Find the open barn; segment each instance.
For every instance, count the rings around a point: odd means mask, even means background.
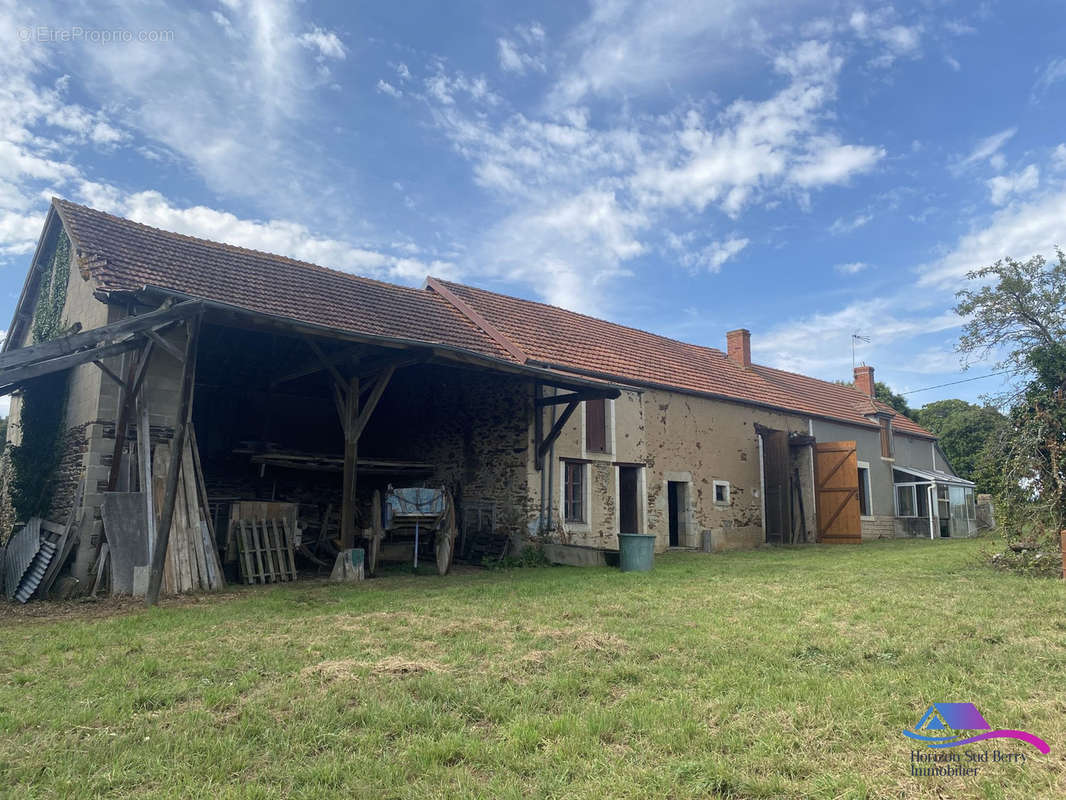
[[[3,390],[13,395],[16,444],[34,417],[21,414],[44,379],[66,395],[59,422],[60,457],[44,522],[62,541],[38,534],[38,549],[57,565],[69,556],[71,587],[150,594],[216,588],[227,582],[262,583],[330,573],[342,552],[361,551],[368,573],[387,561],[430,566],[445,574],[455,559],[479,562],[486,555],[502,556],[537,511],[529,491],[532,466],[562,428],[533,423],[550,404],[563,407],[562,422],[584,399],[617,397],[620,390],[606,383],[521,364],[434,294],[372,281],[283,258],[170,234],[56,200],[30,274],[9,347],[1,358]],[[60,295],[64,328],[55,339],[33,341],[42,302]]]

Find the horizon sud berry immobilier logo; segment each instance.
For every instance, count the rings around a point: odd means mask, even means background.
[[[920,742],[933,752],[912,749],[910,762],[911,774],[915,776],[952,775],[976,775],[980,765],[988,763],[1026,763],[1028,757],[1024,747],[1021,751],[981,750],[968,749],[958,752],[950,749],[994,739],[1011,739],[1026,743],[1045,755],[1050,752],[1050,747],[1044,740],[1029,732],[1004,728],[993,730],[973,703],[933,703],[912,729],[902,730],[903,735]]]

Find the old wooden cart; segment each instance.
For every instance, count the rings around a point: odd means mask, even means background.
[[[450,569],[453,561],[457,531],[455,507],[451,493],[444,487],[437,489],[417,487],[394,488],[390,485],[383,499],[380,491],[374,491],[372,501],[372,526],[366,532],[368,540],[367,566],[372,574],[376,571],[379,561],[410,561],[415,569],[430,552],[435,555],[438,573],[444,576]]]

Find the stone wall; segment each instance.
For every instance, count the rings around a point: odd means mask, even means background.
[[[532,411],[532,383],[522,378],[440,366],[420,366],[398,371],[370,420],[360,443],[360,455],[428,462],[437,466],[427,485],[443,484],[452,491],[460,505],[465,501],[489,501],[496,505],[497,530],[515,534],[525,531],[525,521],[535,511],[526,472]]]
[[[864,517],[861,521],[861,534],[863,540],[888,539],[895,538],[897,534],[896,527],[896,519],[892,516],[874,516],[872,517]]]

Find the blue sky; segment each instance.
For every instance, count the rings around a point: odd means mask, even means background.
[[[750,327],[756,361],[831,379],[850,376],[852,332],[871,338],[857,353],[899,392],[989,372],[981,363],[964,376],[953,347],[960,330],[950,307],[966,272],[1006,255],[1024,259],[1066,243],[1066,46],[1062,43],[1066,6],[1053,2],[783,3],[766,0],[498,4],[483,2],[336,3],[229,0],[213,4],[0,2],[0,271],[0,320],[9,320],[52,194],[158,226],[284,254],[374,277],[418,286],[428,273],[552,303],[693,342],[723,347],[726,329]],[[908,396],[913,405],[952,395],[970,399],[1004,388],[995,378]]]

